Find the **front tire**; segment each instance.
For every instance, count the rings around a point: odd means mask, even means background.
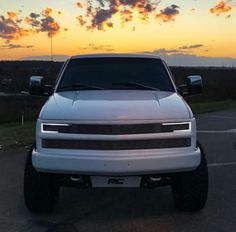
[[[180,173],[175,175],[173,179],[172,189],[173,197],[176,208],[183,211],[187,211],[191,212],[196,211],[203,209],[206,203],[208,192],[208,171],[206,157],[204,152],[200,144],[198,142],[198,147],[200,148],[201,154],[201,161],[199,167],[195,170],[190,172]]]
[[[56,182],[53,174],[43,173],[36,171],[32,164],[32,152],[35,148],[37,146],[33,145],[30,150],[27,156],[26,161],[24,175],[24,194],[25,204],[28,209],[32,212],[36,213],[51,212],[57,202],[58,197],[59,193],[59,187]]]

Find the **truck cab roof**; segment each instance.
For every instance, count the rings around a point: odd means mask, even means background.
[[[99,53],[95,54],[90,54],[76,55],[71,57],[71,59],[89,58],[141,58],[158,59],[162,59],[158,56],[153,54],[145,53]]]

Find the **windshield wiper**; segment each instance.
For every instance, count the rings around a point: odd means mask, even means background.
[[[159,91],[159,89],[154,87],[144,85],[140,83],[134,82],[120,82],[118,83],[112,83],[112,85],[116,85],[131,86],[137,86],[142,87],[146,89],[152,90]]]
[[[71,90],[78,89],[82,89],[80,88],[85,89],[90,89],[94,90],[92,89],[99,90],[103,90],[104,88],[97,86],[82,84],[78,83],[76,84],[66,85],[61,87],[58,89],[59,91],[62,90],[68,90],[73,89]]]

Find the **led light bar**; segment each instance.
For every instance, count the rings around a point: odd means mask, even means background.
[[[178,130],[183,131],[187,131],[191,130],[191,123],[189,122],[178,122],[174,123],[162,123],[162,126],[163,132],[167,132],[180,131]]]
[[[69,125],[71,124],[60,123],[62,124],[50,123],[41,123],[41,132],[54,133],[59,133],[60,129],[63,128],[71,126]]]

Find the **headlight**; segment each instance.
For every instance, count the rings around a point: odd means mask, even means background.
[[[165,132],[181,131],[190,131],[191,129],[191,123],[189,122],[179,122],[177,123],[162,123],[162,131]]]
[[[70,128],[70,124],[65,124],[61,123],[63,124],[49,123],[41,123],[41,132],[44,133],[44,132],[51,133],[60,133],[58,132],[62,133],[65,132]]]

